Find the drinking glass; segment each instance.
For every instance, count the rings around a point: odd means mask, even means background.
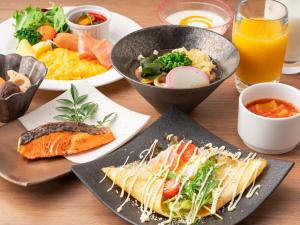
[[[233,26],[232,40],[240,52],[240,64],[235,74],[235,81],[236,87],[240,92],[247,87],[255,83],[268,82],[278,82],[282,71],[288,38],[288,12],[285,5],[275,0],[269,0],[269,5],[273,10],[266,14],[265,11],[265,4],[259,0],[244,0],[239,3],[235,16]]]
[[[285,4],[288,9],[289,28],[287,29],[289,30],[288,41],[287,49],[285,57],[285,63],[283,69],[283,73],[288,74],[299,73],[300,71],[300,46],[299,42],[300,38],[300,1],[298,0],[277,0],[280,2],[284,4]],[[265,14],[269,14],[271,11],[271,14],[273,10],[270,4],[270,0],[266,0],[265,10]]]

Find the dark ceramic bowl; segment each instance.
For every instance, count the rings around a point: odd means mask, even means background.
[[[30,79],[32,86],[25,92],[16,93],[11,95],[6,98],[0,98],[0,122],[6,123],[19,117],[25,114],[31,102],[33,97],[39,86],[45,77],[47,72],[47,69],[44,63],[38,61],[32,57],[29,56],[23,57],[19,55],[15,54],[4,55],[0,54],[0,76],[6,80],[8,80],[8,77],[6,71],[10,70],[14,70],[24,74]]]
[[[174,105],[186,112],[190,112],[194,108],[213,92],[224,80],[234,73],[239,64],[240,57],[238,52],[234,45],[228,40],[219,34],[200,28],[187,26],[187,27],[172,25],[165,25],[142,29],[129,34],[116,43],[112,51],[112,62],[115,69],[122,74],[137,91],[151,104],[160,112],[165,111]],[[179,48],[182,47],[189,49],[195,48],[206,52],[214,61],[217,65],[217,75],[219,79],[208,86],[188,89],[179,89],[163,88],[140,83],[135,76],[134,72],[138,65],[137,57],[141,54],[145,56],[152,54],[153,50],[163,50]]]

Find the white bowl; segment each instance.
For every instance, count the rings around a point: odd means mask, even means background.
[[[270,118],[261,116],[253,113],[246,108],[245,105],[256,100],[269,98],[282,100],[291,103],[300,110],[300,91],[297,89],[291,86],[279,83],[259,83],[251,86],[245,89],[241,94],[239,98],[238,127],[238,134],[247,146],[255,151],[267,154],[281,154],[293,150],[300,142],[300,113],[290,117],[282,118]]]
[[[72,32],[76,34],[83,33],[87,34],[97,39],[107,39],[109,35],[109,26],[111,19],[111,15],[110,11],[104,8],[99,6],[88,5],[84,5],[82,6],[76,7],[67,12],[66,15],[67,22]],[[86,26],[84,25],[79,25],[73,22],[76,20],[81,16],[83,12],[92,12],[99,13],[105,16],[108,19],[104,22],[99,24]]]

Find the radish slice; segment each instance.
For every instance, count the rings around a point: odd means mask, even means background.
[[[209,78],[207,74],[196,68],[191,66],[180,66],[182,67],[177,67],[171,70],[168,74],[166,78],[166,86],[169,88],[175,88],[179,89],[192,88],[207,86],[210,84]]]

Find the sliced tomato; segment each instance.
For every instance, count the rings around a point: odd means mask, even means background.
[[[89,12],[88,15],[95,18],[94,21],[103,22],[107,20],[107,18],[106,17],[102,15],[97,13]]]
[[[183,151],[184,147],[185,149],[184,153],[182,153],[181,160],[185,161],[183,162],[188,162],[194,153],[195,150],[197,150],[197,146],[193,145],[195,144],[190,143],[190,145],[189,143],[187,147],[186,144],[181,144],[177,151],[178,155],[179,154]],[[198,154],[197,152],[196,154]]]
[[[175,179],[170,179],[166,180],[166,181],[164,185],[163,192],[163,196],[168,199],[172,198],[173,197],[178,194],[180,187],[179,183],[177,181],[177,184]]]

